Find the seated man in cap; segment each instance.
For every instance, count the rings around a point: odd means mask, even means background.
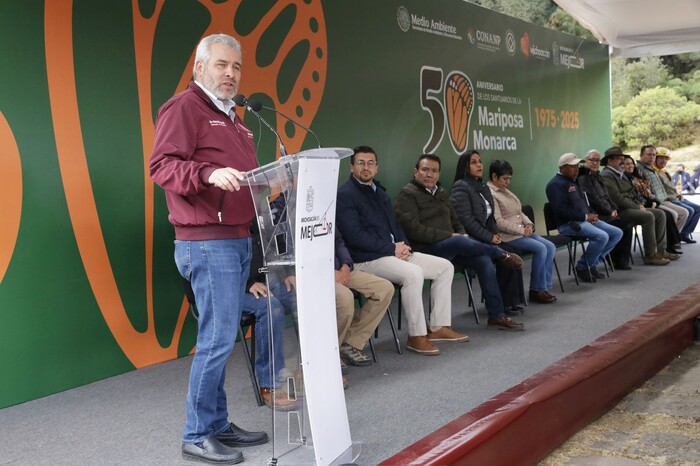
[[[578,165],[581,160],[574,153],[565,153],[559,159],[559,171],[547,185],[546,192],[558,231],[562,234],[570,236],[586,237],[589,243],[585,253],[579,260],[575,267],[578,277],[584,282],[594,282],[605,275],[598,271],[597,266],[622,238],[622,230],[599,219],[598,215],[589,208],[576,180],[579,170]]]
[[[604,221],[623,230],[623,238],[610,253],[616,270],[631,270],[631,251],[633,235],[632,228],[632,223],[620,217],[618,206],[610,197],[606,187],[602,180],[600,172],[601,155],[597,150],[593,149],[588,151],[584,159],[584,165],[580,166],[577,181],[586,198],[589,207]]]
[[[676,189],[676,187],[671,177],[665,168],[670,158],[670,151],[664,147],[657,147],[657,155],[653,167],[658,174],[670,201],[674,204],[687,210],[688,212],[688,219],[680,232],[682,241],[688,244],[697,243],[689,236],[694,232],[700,218],[700,206],[685,199]]]
[[[666,265],[671,261],[665,257],[666,253],[667,239],[665,213],[659,209],[653,208],[645,208],[643,199],[637,199],[635,189],[630,180],[624,173],[622,166],[623,160],[625,156],[619,147],[613,147],[606,150],[601,162],[604,168],[601,172],[601,177],[606,186],[611,199],[615,202],[619,209],[620,217],[642,227],[645,254],[644,259],[644,265]]]
[[[656,146],[650,145],[643,145],[640,151],[640,157],[637,166],[639,170],[650,182],[651,189],[659,204],[658,207],[671,213],[679,231],[682,231],[688,219],[688,211],[682,207],[674,204],[667,194],[660,177],[653,167],[657,154]]]

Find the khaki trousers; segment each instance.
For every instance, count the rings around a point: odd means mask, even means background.
[[[454,268],[451,262],[443,258],[421,253],[413,253],[409,260],[405,261],[393,256],[387,256],[372,261],[356,263],[354,269],[365,271],[386,279],[395,284],[401,285],[402,304],[406,315],[409,336],[426,336],[427,332],[422,295],[424,279],[432,280],[430,294],[431,306],[430,327],[435,328],[451,325],[451,289],[454,272]]]
[[[641,225],[645,252],[646,255],[653,255],[659,253],[663,253],[666,249],[667,244],[666,231],[666,221],[664,212],[656,208],[649,208],[644,211],[631,209],[624,210],[619,213],[620,218],[629,221],[635,225]]]
[[[335,282],[336,298],[336,310],[339,345],[346,343],[358,349],[362,350],[386,312],[394,293],[394,287],[392,283],[375,275],[358,270],[353,270],[350,274],[350,280],[346,286]],[[355,309],[355,302],[352,290],[358,291],[367,299],[356,314]]]
[[[670,212],[678,228],[679,233],[683,228],[688,219],[688,210],[675,204],[670,201],[665,201],[659,205],[658,208]]]

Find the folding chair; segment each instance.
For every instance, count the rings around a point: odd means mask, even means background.
[[[461,274],[464,276],[469,296],[467,307],[471,306],[477,324],[480,324],[480,318],[477,311],[473,293],[472,280],[475,275],[474,272],[466,268],[462,265],[453,262],[455,276]],[[401,286],[396,284],[395,287],[399,293],[398,298],[398,329],[401,330],[402,313]],[[428,311],[428,320],[430,315],[431,310],[429,306]],[[430,282],[432,281],[428,280],[426,281]]]
[[[244,357],[251,381],[258,406],[262,406],[264,402],[261,395],[254,368],[255,354],[255,315],[242,315],[239,323],[238,334],[241,341],[245,357]],[[193,290],[190,281],[182,277],[182,284],[189,306],[190,312],[194,318],[198,320],[198,314]],[[250,344],[250,349],[247,342],[243,328],[247,326],[251,333]]]
[[[545,239],[553,243],[558,250],[561,247],[567,247],[567,251],[572,240],[568,236],[562,235],[551,235],[548,234],[544,235],[540,235]],[[535,224],[535,220],[534,213],[532,206],[528,205],[522,205],[521,209],[524,214]],[[555,256],[553,261],[555,269],[562,293],[565,292]]]
[[[386,313],[393,336],[395,345],[398,353],[403,355],[403,352],[397,332],[393,317],[391,314],[390,306],[386,311]],[[358,308],[364,304],[365,298],[361,293],[351,288],[354,297],[358,304]],[[377,364],[378,360],[372,338],[369,338],[368,342],[370,347],[370,350],[372,354],[372,360]],[[374,338],[378,338],[378,326],[374,333]]]
[[[558,231],[553,212],[549,203],[545,203],[543,209],[546,230],[548,238],[558,247],[566,245],[569,257],[568,272],[570,275],[574,265],[574,260],[571,243],[578,240],[572,236],[560,234],[555,235],[551,235],[551,231]],[[573,273],[577,287],[579,284],[578,278],[575,272]]]

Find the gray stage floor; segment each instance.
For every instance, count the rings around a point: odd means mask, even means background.
[[[394,348],[386,318],[381,324],[380,337],[376,342],[379,363],[365,368],[350,368],[349,387],[345,392],[353,440],[363,441],[363,451],[358,461],[359,465],[374,465],[457,417],[700,280],[700,244],[683,246],[684,255],[680,260],[664,267],[642,266],[639,254],[635,255],[636,264],[631,271],[616,271],[611,278],[595,284],[576,286],[572,277],[563,276],[566,293],[560,293],[556,279],[554,292],[560,299],[553,305],[531,304],[520,318],[527,326],[527,331],[514,333],[487,330],[484,325],[476,325],[472,313],[466,311],[466,285],[460,280],[453,285],[453,327],[470,334],[471,342],[439,345],[442,353],[439,357],[427,357],[409,353],[398,355]],[[180,442],[190,357],[128,373],[37,400],[0,410],[0,464],[25,465],[165,465],[190,464],[180,458]],[[246,429],[271,430],[271,410],[256,405],[240,350],[234,350],[228,369],[227,389],[232,420]],[[271,454],[269,445],[244,449],[245,464],[265,465]],[[566,273],[567,258],[563,250],[556,255],[562,272]],[[405,325],[400,335],[405,344]],[[482,323],[486,316],[481,304]],[[391,309],[396,312],[395,300]]]

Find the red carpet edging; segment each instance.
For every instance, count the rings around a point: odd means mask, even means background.
[[[380,465],[472,465],[507,466],[536,464],[575,433],[613,407],[627,394],[637,388],[664,367],[694,341],[694,320],[700,313],[700,282],[678,294],[587,345],[528,379],[487,401],[384,461]]]

